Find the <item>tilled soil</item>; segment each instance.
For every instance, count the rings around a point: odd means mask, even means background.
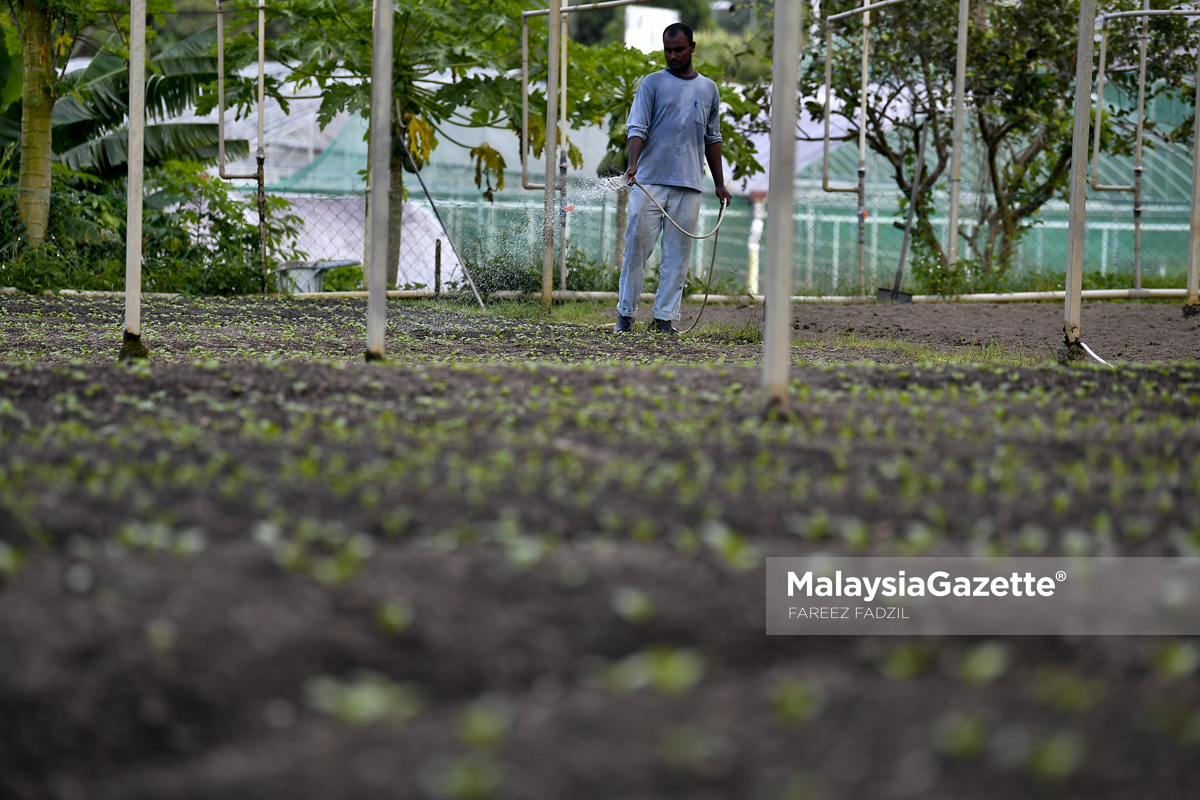
[[[280,320],[275,340],[243,322],[247,305],[235,303],[227,325],[150,323],[157,361],[127,368],[108,364],[107,333],[82,346],[77,334],[112,309],[62,305],[60,326],[3,329],[23,354],[36,336],[59,337],[40,363],[0,367],[0,795],[4,798],[798,798],[961,797],[1194,798],[1200,790],[1200,642],[1134,637],[893,638],[764,636],[763,556],[815,553],[949,555],[972,553],[1161,555],[1200,552],[1200,384],[1192,367],[820,366],[795,369],[792,423],[760,419],[754,368],[715,363],[726,346],[748,360],[759,345],[633,337],[584,357],[591,333],[498,319],[488,336],[464,337],[465,316],[416,309],[393,315],[395,349],[420,340],[405,362],[387,366],[262,359],[293,347],[305,358],[330,358],[340,336],[361,336],[340,318],[288,328],[289,306],[261,305],[263,321]],[[864,358],[842,336],[819,360]],[[644,347],[661,347],[655,364],[635,366]],[[243,342],[214,360],[213,341]]]
[[[389,306],[388,353],[403,360],[554,360],[570,363],[591,360],[703,362],[756,360],[762,348],[753,335],[762,322],[762,307],[707,306],[695,334],[675,339],[640,332],[650,313],[640,310],[638,334],[614,337],[608,329],[478,314],[471,306],[452,308],[395,302]],[[945,304],[931,305],[794,306],[793,310],[794,356],[798,362],[849,362],[906,363],[933,356],[960,356],[969,361],[1049,362],[1062,342],[1062,307],[1058,304]],[[365,341],[365,300],[209,299],[148,299],[143,310],[144,337],[154,361],[188,362],[195,359],[360,359]],[[0,300],[0,331],[8,358],[40,361],[87,360],[110,361],[119,348],[123,317],[122,299],[8,296]],[[1115,362],[1195,361],[1200,354],[1200,317],[1183,317],[1179,304],[1139,303],[1084,303],[1082,313],[1082,337],[1102,358]],[[701,312],[699,307],[688,305],[676,327],[688,328]],[[615,306],[604,312],[615,320]]]
[[[815,341],[831,337],[852,335],[860,340],[891,339],[929,346],[944,352],[991,347],[1039,360],[1052,360],[1052,350],[1063,345],[1063,306],[1057,303],[999,304],[946,303],[911,305],[858,305],[850,306],[802,305],[793,307],[793,327],[800,340]],[[1105,360],[1148,363],[1160,361],[1195,361],[1200,355],[1200,317],[1184,317],[1180,303],[1083,303],[1081,314],[1081,338]],[[703,313],[706,318],[739,320],[750,310],[712,306]]]

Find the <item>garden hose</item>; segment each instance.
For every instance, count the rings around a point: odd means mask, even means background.
[[[667,220],[682,233],[694,240],[701,240],[714,237],[714,242],[709,266],[704,299],[697,317],[688,328],[681,330],[679,334],[686,334],[693,330],[699,322],[706,307],[711,289],[711,282],[715,265],[716,247],[719,238],[718,234],[728,205],[727,201],[722,200],[718,219],[713,230],[706,234],[702,235],[693,234],[686,230],[675,221],[657,200],[635,177],[631,179],[632,183],[640,188],[646,195],[659,209]]]
[[[1084,351],[1096,361],[1115,370],[1117,368],[1100,357],[1087,345],[1081,341],[1079,343]]]

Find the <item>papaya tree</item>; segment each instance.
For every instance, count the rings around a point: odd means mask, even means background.
[[[519,81],[505,74],[519,56],[519,26],[513,26],[528,3],[517,0],[395,0],[392,131],[389,239],[389,286],[397,281],[405,171],[410,169],[401,142],[407,145],[419,167],[428,160],[440,137],[446,138],[445,124],[506,127],[513,107],[519,108]],[[369,117],[373,4],[368,0],[279,0],[268,5],[269,20],[284,31],[269,44],[270,55],[290,69],[287,79],[301,89],[312,88],[322,93],[317,122],[323,126],[343,111]],[[501,180],[505,165],[496,150],[485,144],[474,150],[481,181]],[[231,65],[249,61],[256,44],[252,35],[244,32],[230,42]],[[240,91],[232,75],[234,102],[248,109],[251,95],[246,81]]]

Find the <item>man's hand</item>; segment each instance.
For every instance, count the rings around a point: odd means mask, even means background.
[[[731,202],[731,194],[724,186],[724,175],[721,154],[721,142],[715,142],[705,146],[704,154],[716,187],[716,194],[723,206]]]
[[[637,173],[638,161],[645,144],[645,140],[639,136],[631,136],[628,140],[628,166],[623,176],[628,185],[632,185]]]

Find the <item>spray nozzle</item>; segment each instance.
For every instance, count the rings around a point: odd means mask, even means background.
[[[599,179],[599,184],[607,191],[619,191],[630,185],[630,182],[624,173],[610,176]]]

